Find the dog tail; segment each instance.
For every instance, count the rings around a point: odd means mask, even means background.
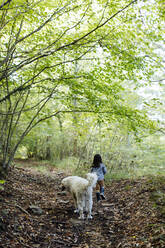
[[[88,186],[90,186],[95,187],[95,186],[97,182],[97,180],[98,178],[96,173],[88,173],[87,175],[86,173],[86,178],[88,181],[89,182]]]

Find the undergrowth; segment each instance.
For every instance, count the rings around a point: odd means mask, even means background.
[[[50,169],[50,168],[54,168],[60,171],[65,171],[66,174],[70,174],[74,175],[83,176],[87,173],[90,172],[91,164],[85,161],[80,161],[79,158],[73,157],[69,157],[62,160],[56,160],[53,162],[43,160],[41,161],[36,161],[30,160],[28,164],[29,164],[29,166],[34,168],[38,171],[44,173],[49,173]],[[165,166],[163,167],[164,166],[159,167],[158,165],[153,165],[143,166],[143,164],[139,165],[141,166],[127,167],[118,167],[107,165],[107,173],[105,176],[106,181],[125,179],[134,179],[143,177],[147,177],[149,178],[153,176],[154,177],[164,177],[165,175]],[[22,160],[20,159],[15,162],[16,166],[21,166],[22,168],[25,164],[24,162],[27,160]]]

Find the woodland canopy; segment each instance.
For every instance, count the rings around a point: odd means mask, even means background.
[[[151,162],[151,153],[155,157],[154,161],[159,157],[161,165],[163,159],[164,141],[164,111],[163,106],[165,97],[164,92],[164,48],[165,6],[163,0],[136,0],[132,1],[118,0],[81,0],[77,1],[59,0],[0,0],[0,7],[0,141],[0,170],[1,176],[8,170],[16,156],[31,157],[47,160],[64,159],[68,157],[76,157],[84,163],[92,158],[94,152],[101,152],[106,160],[119,165],[134,162],[140,166],[145,150],[150,158],[142,162],[147,164]]]

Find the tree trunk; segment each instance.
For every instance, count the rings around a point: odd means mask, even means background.
[[[1,161],[0,162],[0,180],[1,180],[5,179],[8,173],[9,167],[9,166]]]

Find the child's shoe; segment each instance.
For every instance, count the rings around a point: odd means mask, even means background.
[[[101,187],[100,190],[100,196],[102,200],[105,200],[104,191],[104,187]]]
[[[98,193],[97,191],[96,196],[97,201],[98,203],[101,199],[99,191]]]
[[[104,194],[101,193],[100,196],[102,200],[105,200],[106,199],[104,195]]]

